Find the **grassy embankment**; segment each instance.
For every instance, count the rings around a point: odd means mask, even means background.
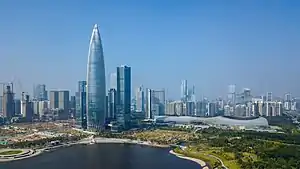
[[[172,150],[177,153],[185,156],[194,158],[199,159],[205,162],[214,168],[216,167],[220,167],[221,165],[218,160],[214,158],[207,155],[207,154],[196,152],[189,151],[185,151],[179,148],[175,148],[177,149]]]
[[[4,151],[0,152],[0,155],[15,155],[19,154],[23,152],[22,150],[7,150],[9,151]]]
[[[220,158],[223,162],[226,167],[230,169],[241,169],[241,167],[238,162],[239,159],[244,161],[248,160],[257,161],[257,157],[255,154],[246,152],[242,153],[242,157],[236,157],[234,153],[230,152],[227,152],[223,151],[223,148],[217,147],[210,147],[204,144],[203,144],[195,146],[191,146],[184,150],[179,149],[175,149],[174,151],[189,157],[197,158],[204,161],[214,168],[217,167],[221,167],[221,164],[216,157]]]

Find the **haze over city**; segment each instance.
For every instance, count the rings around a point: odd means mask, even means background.
[[[178,1],[164,0],[140,1],[134,0],[124,1],[58,1],[44,2],[33,0],[29,1],[0,1],[0,54],[1,58],[0,67],[0,73],[1,81],[20,81],[21,85],[17,85],[16,91],[24,90],[31,93],[33,84],[45,83],[48,89],[67,89],[74,93],[78,81],[86,78],[87,56],[90,32],[94,24],[98,22],[103,44],[107,79],[109,83],[109,74],[115,72],[115,67],[125,64],[132,67],[132,89],[142,85],[156,89],[163,88],[167,89],[167,97],[179,99],[181,80],[186,79],[191,85],[195,85],[197,98],[203,95],[212,98],[226,95],[228,84],[237,84],[237,89],[245,87],[250,88],[254,94],[260,95],[270,91],[280,96],[287,92],[291,92],[295,97],[300,95],[299,88],[300,82],[297,78],[300,72],[298,66],[300,53],[298,45],[300,44],[300,24],[298,7],[300,2],[296,1],[265,1],[255,0],[246,2],[240,1]]]
[[[221,0],[200,1],[196,0],[96,0],[81,1],[1,0],[0,6],[0,169],[30,169],[35,168],[54,169],[99,169],[184,169],[300,169],[300,87],[298,63],[300,62],[300,1],[292,0],[253,0],[249,1]]]

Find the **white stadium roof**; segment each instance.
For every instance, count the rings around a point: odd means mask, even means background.
[[[255,127],[262,126],[269,127],[267,119],[263,117],[260,117],[252,119],[236,119],[225,117],[220,116],[214,117],[201,117],[181,116],[156,116],[155,119],[156,122],[166,122],[164,123],[170,122],[174,122],[180,124],[188,124],[194,122],[200,122],[213,125],[221,125],[234,126],[238,126]]]

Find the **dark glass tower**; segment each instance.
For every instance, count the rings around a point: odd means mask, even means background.
[[[105,69],[103,51],[100,35],[97,24],[96,24],[93,29],[89,47],[88,59],[87,70],[87,107],[87,127],[90,128],[102,129],[105,123],[106,107],[106,90],[105,73]]]
[[[130,126],[130,122],[131,102],[131,68],[127,66],[120,66],[122,67],[117,67],[117,110],[116,119],[119,124],[123,126],[123,128],[128,129]]]
[[[86,104],[86,81],[79,81],[78,84],[78,91],[76,93],[76,125],[81,128],[86,129],[87,127],[87,118],[86,113],[87,109]]]
[[[112,88],[108,91],[108,113],[107,117],[110,119],[115,119],[116,115],[116,89]]]

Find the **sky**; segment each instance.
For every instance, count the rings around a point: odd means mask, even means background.
[[[132,67],[132,90],[141,85],[148,88],[157,89],[165,88],[167,92],[167,98],[179,99],[181,80],[186,79],[190,86],[195,85],[197,98],[204,96],[212,99],[219,96],[225,96],[228,90],[228,85],[236,83],[238,91],[245,87],[250,88],[254,95],[260,95],[270,91],[281,97],[286,92],[290,92],[295,96],[300,96],[300,21],[300,1],[294,0],[244,0],[209,0],[205,1],[193,0],[75,0],[54,0],[50,1],[32,0],[0,0],[0,82],[14,81],[16,92],[25,91],[32,93],[33,84],[46,84],[48,89],[67,89],[74,93],[77,87],[77,81],[86,79],[86,72],[89,40],[95,23],[99,25],[104,51],[107,79],[109,85],[109,74],[115,72],[117,66],[126,65]]]

